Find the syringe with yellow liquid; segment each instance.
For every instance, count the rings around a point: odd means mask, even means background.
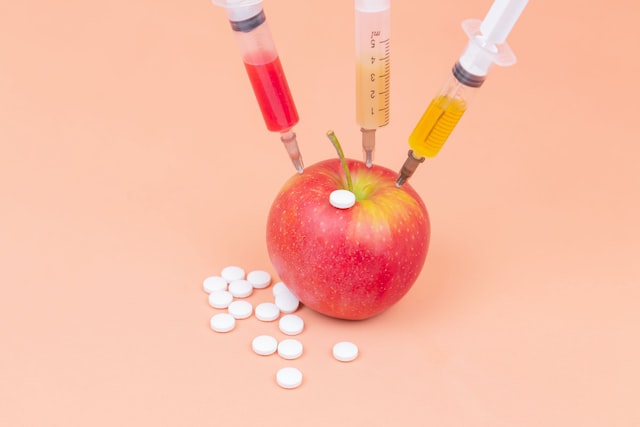
[[[410,150],[395,182],[398,187],[404,184],[426,158],[432,158],[436,156],[454,129],[467,108],[476,91],[483,83],[492,64],[503,66],[510,66],[516,62],[516,58],[506,42],[507,37],[529,0],[495,0],[483,21],[472,19],[463,21],[462,26],[469,38],[466,48],[453,67],[451,74],[440,91],[430,103],[409,138]]]

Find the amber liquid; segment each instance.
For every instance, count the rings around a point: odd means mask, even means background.
[[[369,63],[373,60],[367,58],[363,61],[359,61],[356,66],[356,120],[359,126],[366,129],[375,129],[389,124],[390,100],[390,66],[388,53],[380,60],[376,59],[374,63]]]

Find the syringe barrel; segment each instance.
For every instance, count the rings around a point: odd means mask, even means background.
[[[243,61],[246,63],[257,65],[267,63],[275,60],[278,56],[277,50],[264,12],[262,9],[255,15],[242,21],[230,21],[233,32]]]
[[[249,3],[242,12],[236,11],[231,13],[227,7],[228,16],[237,20],[230,19],[230,23],[258,104],[268,130],[283,133],[289,132],[299,121],[299,116],[284,73],[268,23],[260,2],[240,2],[236,4]]]
[[[390,52],[390,0],[355,0],[356,72],[356,120],[360,127],[366,129],[374,129],[384,126],[389,123],[390,107],[390,69],[391,65]]]
[[[477,91],[479,85],[471,85],[461,82],[456,76],[456,64],[441,89],[433,99],[421,117],[409,138],[409,145],[413,151],[414,156],[424,158],[432,158],[436,156],[455,128]]]

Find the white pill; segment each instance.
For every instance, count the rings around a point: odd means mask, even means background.
[[[235,266],[228,266],[223,268],[221,272],[221,276],[230,283],[235,280],[245,279],[245,271],[241,267]]]
[[[287,292],[282,292],[275,296],[275,304],[277,305],[281,312],[287,314],[295,312],[299,306],[299,301],[297,297],[289,291],[285,291]]]
[[[304,322],[302,318],[294,314],[287,314],[280,319],[279,324],[279,328],[284,334],[289,335],[298,335],[303,331],[304,327]]]
[[[257,305],[255,310],[255,314],[258,319],[265,322],[272,321],[276,320],[280,315],[280,310],[275,303],[268,302],[264,302]]]
[[[245,300],[237,300],[230,303],[228,307],[228,311],[234,318],[239,319],[245,319],[251,316],[253,311],[253,307],[251,303]]]
[[[228,284],[226,280],[220,276],[211,276],[204,279],[203,283],[203,287],[206,292],[210,293],[217,290],[226,290]]]
[[[259,355],[271,355],[277,351],[278,344],[277,339],[271,336],[267,335],[261,335],[254,338],[252,342],[252,347],[253,351]]]
[[[247,297],[251,295],[253,291],[253,286],[246,280],[242,279],[238,279],[230,282],[228,287],[228,291],[235,297],[239,298],[243,298]]]
[[[247,276],[247,280],[251,283],[254,288],[259,289],[268,287],[271,283],[271,276],[268,272],[261,270],[255,270],[250,272]]]
[[[211,317],[210,323],[211,327],[214,331],[223,333],[231,331],[235,326],[235,318],[231,315],[227,313],[220,313],[215,315]]]
[[[303,346],[301,342],[295,339],[286,339],[279,342],[277,350],[279,355],[285,359],[295,359],[301,356],[303,351]]]
[[[291,367],[285,367],[277,371],[276,378],[278,385],[286,389],[292,389],[296,388],[300,386],[302,382],[302,375],[301,371],[295,368]]]
[[[217,290],[219,291],[214,291],[209,294],[209,303],[212,307],[217,308],[227,308],[233,300],[233,296],[230,292],[222,290]]]
[[[353,360],[357,358],[359,351],[357,345],[351,342],[343,341],[345,342],[339,342],[333,346],[333,356],[338,360],[344,362],[348,362]]]
[[[354,193],[348,190],[344,189],[339,189],[333,191],[330,195],[330,204],[335,207],[341,209],[346,209],[350,208],[354,205],[356,201],[356,197]]]
[[[281,281],[279,282],[278,282],[273,286],[272,291],[273,295],[276,296],[281,293],[285,291],[289,292],[289,290],[285,283]]]

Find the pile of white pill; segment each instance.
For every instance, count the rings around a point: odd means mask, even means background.
[[[269,356],[276,353],[282,358],[289,361],[299,358],[303,353],[303,344],[298,338],[294,338],[302,333],[305,327],[304,320],[295,313],[300,306],[300,301],[287,287],[283,282],[276,283],[272,288],[273,302],[263,302],[254,307],[248,299],[255,290],[268,288],[273,280],[267,271],[261,270],[250,271],[247,275],[243,268],[236,266],[227,266],[221,270],[220,274],[205,278],[203,282],[204,291],[208,293],[209,305],[219,311],[210,318],[210,327],[218,333],[227,333],[234,329],[238,320],[247,319],[253,315],[261,322],[277,322],[279,331],[289,337],[279,341],[271,335],[258,335],[252,340],[251,347],[256,354],[262,356]],[[302,384],[303,373],[297,368],[289,366],[276,371],[276,383],[286,389],[296,388]],[[358,347],[353,343],[344,341],[334,344],[333,355],[336,360],[343,362],[353,361],[358,355]]]

